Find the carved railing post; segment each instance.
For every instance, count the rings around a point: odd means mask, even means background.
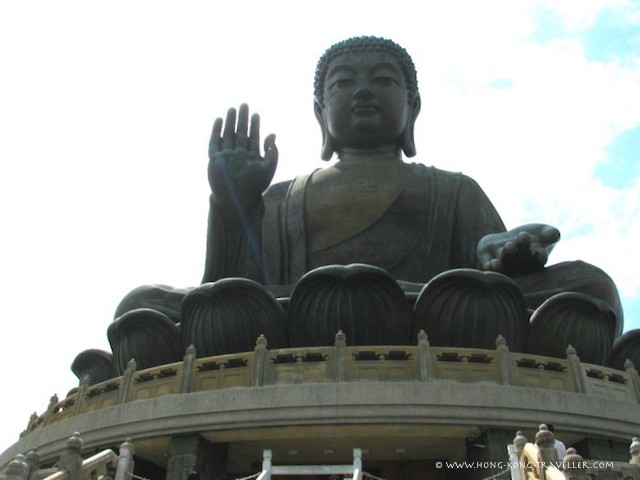
[[[120,393],[118,401],[119,405],[120,404],[126,403],[129,399],[130,396],[131,384],[133,380],[133,376],[136,371],[137,367],[135,359],[132,358],[129,362],[125,371],[121,379],[120,389]]]
[[[262,334],[257,338],[254,352],[254,356],[252,374],[252,386],[263,386],[264,382],[265,369],[267,357],[267,347],[268,343],[266,337]]]
[[[342,382],[346,381],[346,335],[340,329],[335,336],[334,351],[334,366],[335,378],[336,382]]]
[[[637,371],[633,362],[628,358],[624,363],[624,368],[626,373],[630,376],[633,390],[635,395],[636,401],[640,402],[640,377]]]
[[[119,455],[116,472],[114,480],[131,480],[134,469],[134,455],[135,451],[130,437],[120,446]]]
[[[630,457],[629,463],[636,465],[640,467],[640,438],[634,437],[631,444],[629,449]]]
[[[567,480],[588,480],[592,477],[586,473],[586,465],[583,457],[576,453],[576,449],[572,447],[568,448],[565,456],[562,460],[562,469]]]
[[[262,470],[265,476],[259,478],[266,480],[271,480],[272,455],[272,451],[269,449],[265,449],[263,452],[263,459]]]
[[[192,379],[194,365],[194,361],[196,357],[196,350],[194,345],[190,345],[186,350],[182,365],[182,377],[180,387],[180,393],[189,393]]]
[[[430,346],[426,332],[421,329],[417,336],[419,371],[419,379],[422,381],[427,381],[433,378],[433,368],[431,358]]]
[[[515,447],[515,452],[518,456],[518,460],[520,459],[524,450],[524,447],[528,441],[526,437],[524,435],[522,431],[517,431],[515,436],[513,440],[513,444]]]
[[[28,451],[25,456],[25,460],[29,468],[28,476],[29,480],[36,480],[38,477],[38,472],[40,461],[38,453],[36,449]]]
[[[81,453],[82,453],[83,442],[78,432],[75,432],[66,442],[65,448],[60,457],[58,464],[58,469],[66,472],[68,476],[66,480],[80,480],[83,460]]]
[[[9,463],[4,473],[6,480],[28,480],[29,472],[29,466],[25,460],[25,455],[19,454]]]
[[[541,424],[535,438],[535,442],[538,448],[539,471],[544,474],[545,468],[551,465],[558,465],[558,454],[555,445],[555,438],[553,432],[549,431],[547,425]]]
[[[362,471],[362,449],[358,448],[354,448],[353,451],[353,464],[354,470],[357,470],[361,475]]]
[[[55,412],[54,411],[59,401],[57,394],[52,395],[50,398],[49,404],[43,418],[43,426],[45,426],[50,422],[51,418]]]
[[[506,340],[501,334],[497,338],[495,343],[497,352],[501,381],[503,385],[512,385],[513,379],[511,356]]]
[[[526,477],[524,470],[521,466],[521,459],[524,447],[527,442],[526,438],[521,431],[517,431],[512,443],[507,446],[508,457],[509,459],[509,466],[512,480],[524,480]]]
[[[74,411],[74,415],[78,415],[84,411],[84,405],[88,388],[90,384],[90,379],[89,375],[84,375],[82,380],[80,383],[76,398],[76,401]]]
[[[21,431],[20,438],[21,438],[25,435],[30,432],[38,420],[38,414],[34,411],[30,416],[27,426],[27,427],[22,433]]]
[[[577,353],[576,349],[571,345],[569,345],[566,350],[567,359],[569,362],[570,367],[574,381],[575,386],[577,391],[581,393],[587,393],[587,383],[586,374],[583,368]]]

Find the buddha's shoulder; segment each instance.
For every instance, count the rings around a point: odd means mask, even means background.
[[[410,178],[410,183],[437,182],[444,184],[451,188],[470,187],[474,188],[478,185],[474,179],[460,172],[449,171],[417,162],[407,163],[411,167]],[[312,174],[308,174],[296,178],[272,184],[263,195],[266,203],[279,203],[284,200],[294,183],[303,188]]]
[[[477,182],[469,176],[461,172],[450,171],[427,165],[420,163],[410,163],[413,167],[412,176],[415,179],[421,179],[442,182],[455,186],[477,185]]]
[[[278,182],[274,184],[270,185],[264,194],[265,199],[276,199],[285,197],[293,181],[294,180],[285,180],[287,181]]]

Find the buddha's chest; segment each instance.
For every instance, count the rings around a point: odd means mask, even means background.
[[[407,177],[405,169],[373,168],[365,169],[327,169],[314,175],[307,186],[305,201],[305,220],[308,244],[311,252],[318,251],[336,244],[357,234],[376,222],[383,215],[402,193],[406,185]]]

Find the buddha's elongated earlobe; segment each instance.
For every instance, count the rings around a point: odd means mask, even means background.
[[[314,112],[317,120],[320,126],[322,134],[322,138],[321,159],[327,161],[331,159],[333,155],[334,151],[333,143],[329,134],[328,130],[323,114],[323,107],[318,100],[314,100]]]
[[[402,136],[402,149],[406,157],[412,157],[416,155],[416,149],[414,135],[414,130],[415,122],[420,111],[421,105],[421,101],[419,96],[417,93],[411,105],[411,110],[409,114],[409,120]]]

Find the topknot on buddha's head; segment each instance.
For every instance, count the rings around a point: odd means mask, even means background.
[[[337,43],[328,48],[318,61],[315,75],[314,86],[314,94],[317,101],[323,105],[324,84],[328,67],[331,61],[341,54],[355,54],[367,52],[378,52],[391,54],[396,58],[402,69],[406,82],[408,94],[408,101],[411,103],[418,93],[417,76],[415,67],[411,57],[403,47],[388,39],[371,36],[362,36],[358,37],[353,37]]]

